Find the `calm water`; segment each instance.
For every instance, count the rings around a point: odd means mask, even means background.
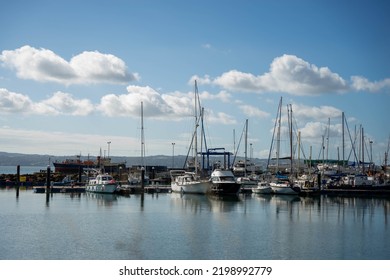
[[[45,170],[46,172],[47,166],[20,166],[20,174],[32,174],[41,170]],[[17,167],[15,166],[0,166],[0,174],[16,174],[17,172]],[[52,165],[51,168],[52,172],[54,169],[54,168]]]
[[[390,200],[374,198],[351,198],[329,197],[308,198],[284,196],[263,196],[253,195],[241,196],[237,199],[224,200],[201,195],[155,194],[135,195],[128,197],[110,195],[82,194],[78,195],[62,194],[53,194],[47,204],[45,194],[36,194],[29,190],[21,190],[18,200],[14,189],[0,189],[0,259],[78,259],[184,259],[321,259],[390,259]]]

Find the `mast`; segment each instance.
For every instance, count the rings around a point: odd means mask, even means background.
[[[197,129],[198,125],[197,106],[197,97],[198,93],[197,82],[195,79],[194,99],[194,106],[195,124],[195,128],[194,151],[194,155],[195,173],[199,172],[198,171],[198,162],[197,157],[198,153],[197,148]]]
[[[361,128],[361,141],[362,145],[361,143],[362,147],[362,165],[363,163],[362,170],[363,174],[365,171],[364,153],[364,130],[362,126]]]
[[[290,104],[287,106],[288,110],[288,116],[289,132],[290,140],[289,138],[290,144],[290,175],[292,175],[293,171],[293,147],[292,142],[293,144],[292,133],[292,105]]]
[[[245,156],[244,169],[245,167],[244,173],[245,178],[247,175],[247,145],[248,129],[248,119],[246,119],[245,128]]]
[[[281,97],[279,105],[278,114],[278,122],[277,139],[277,149],[276,153],[277,159],[277,173],[279,170],[279,160],[280,154],[279,156],[280,150],[280,142],[281,124],[281,115],[282,101],[282,97]]]
[[[328,164],[329,162],[329,146],[330,130],[330,118],[328,118],[328,122],[327,135],[327,146],[326,151],[327,149],[326,160]]]
[[[145,147],[144,130],[143,113],[143,103],[141,100],[141,168],[144,168],[145,166],[144,160],[145,154]]]
[[[301,141],[301,131],[298,131],[298,162],[297,175],[299,175],[300,171],[300,157]]]
[[[345,165],[345,144],[344,133],[345,135],[344,130],[344,122],[345,116],[343,111],[342,114],[342,165],[344,169]]]
[[[234,155],[236,152],[236,142],[235,129],[233,129],[233,149]]]

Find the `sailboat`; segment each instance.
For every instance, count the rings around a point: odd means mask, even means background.
[[[287,175],[280,174],[279,170],[280,150],[280,138],[281,124],[282,96],[279,103],[277,116],[276,121],[278,123],[277,132],[277,141],[276,162],[277,160],[276,167],[276,174],[274,180],[271,181],[270,184],[273,193],[278,194],[298,194],[299,190],[296,188],[294,188],[289,179]],[[292,108],[290,104],[288,107],[289,130],[290,144],[290,156],[285,158],[290,160],[290,175],[292,174],[293,164],[292,140]],[[270,155],[271,155],[272,145],[271,143]],[[269,164],[270,156],[268,162]],[[276,128],[276,122],[275,125]],[[274,130],[275,133],[275,127]],[[273,144],[273,138],[272,141]]]
[[[254,172],[255,172],[255,165],[248,160],[247,158],[247,154],[248,130],[248,119],[246,119],[244,128],[243,133],[245,132],[245,139],[244,160],[239,160],[238,163],[234,164],[233,169],[233,174],[238,177],[236,178],[238,183],[240,183],[242,188],[251,188],[255,186],[257,186],[257,179]],[[251,171],[251,176],[248,175],[248,171]],[[236,156],[237,152],[237,150],[235,154]],[[241,138],[240,141],[241,143]]]
[[[195,88],[194,92],[195,96],[195,126],[193,135],[191,143],[189,150],[190,151],[192,147],[192,143],[194,143],[194,172],[191,172],[183,170],[170,170],[171,180],[171,191],[176,192],[191,194],[205,194],[209,191],[210,184],[209,180],[201,178],[199,170],[198,158],[197,141],[197,130],[198,126],[203,114],[203,110],[200,110],[200,115],[198,115],[198,107],[200,107],[199,97],[197,83],[195,80]]]

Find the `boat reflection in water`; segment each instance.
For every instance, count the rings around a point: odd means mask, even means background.
[[[85,193],[85,195],[87,199],[87,201],[96,201],[98,206],[101,206],[110,207],[117,203],[118,198],[116,194],[97,193],[87,192],[89,193]]]
[[[202,212],[200,211],[209,212],[227,212],[234,211],[241,202],[242,204],[242,199],[238,196],[231,196],[209,195],[185,194],[175,193],[171,193],[170,195],[175,206],[180,205],[183,209],[188,210],[188,209],[192,212]]]

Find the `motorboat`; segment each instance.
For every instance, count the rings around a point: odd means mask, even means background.
[[[299,194],[299,188],[294,188],[288,180],[277,180],[273,182],[270,182],[270,185],[272,189],[273,193],[278,194],[285,194],[294,195]]]
[[[171,173],[171,188],[172,192],[176,192],[192,194],[206,194],[210,188],[210,184],[209,180],[201,179],[200,176],[193,172],[187,172],[183,170],[171,170],[170,175]]]
[[[236,195],[240,191],[241,185],[241,184],[236,181],[236,179],[231,170],[223,169],[215,169],[211,174],[210,178],[211,184],[210,192],[213,194],[222,195]]]
[[[257,186],[252,188],[252,192],[256,194],[268,194],[273,193],[272,187],[268,181],[262,181],[258,182]]]
[[[117,183],[111,175],[107,174],[99,174],[94,178],[89,180],[86,186],[86,191],[88,192],[101,193],[107,193],[111,194],[116,192],[118,185]]]

